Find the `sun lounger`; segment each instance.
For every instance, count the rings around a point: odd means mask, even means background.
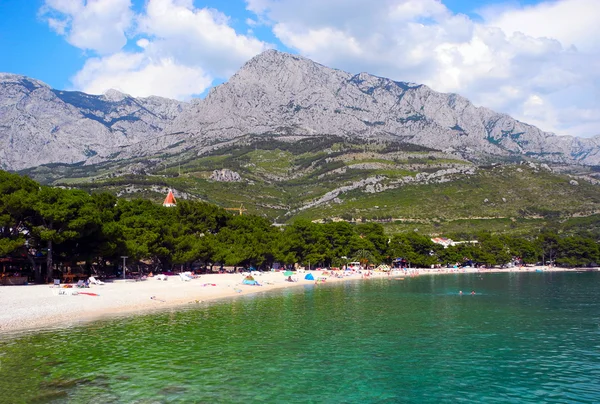
[[[99,285],[104,285],[105,283],[105,282],[98,280],[94,277],[93,276],[89,277],[89,282],[90,284]]]
[[[192,279],[191,277],[183,273],[179,273],[180,279],[183,281],[191,281]]]
[[[160,280],[164,281],[168,280],[168,277],[167,276],[163,274],[159,274],[154,277],[156,280]]]

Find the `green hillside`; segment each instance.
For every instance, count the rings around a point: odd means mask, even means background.
[[[379,221],[391,232],[415,230],[429,234],[486,230],[502,233],[523,233],[550,226],[562,229],[596,230],[600,211],[600,186],[573,177],[515,157],[487,166],[477,166],[466,158],[406,143],[392,144],[352,141],[336,137],[312,138],[291,142],[273,137],[248,136],[233,146],[221,147],[201,155],[192,149],[177,155],[161,155],[89,166],[77,165],[57,165],[37,167],[23,172],[39,182],[53,185],[82,188],[91,191],[108,191],[128,197],[145,197],[159,202],[164,197],[166,188],[172,188],[190,198],[196,198],[225,207],[239,207],[241,203],[251,213],[259,214],[279,223],[288,223],[298,218],[316,220]],[[210,179],[213,170],[228,169],[241,175],[241,182],[218,182]],[[333,190],[335,195],[327,200],[322,198]],[[356,184],[370,178],[371,184]],[[580,174],[589,170],[578,168]]]

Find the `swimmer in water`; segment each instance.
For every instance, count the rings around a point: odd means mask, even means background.
[[[471,295],[475,295],[476,293],[473,289],[471,292]]]
[[[462,295],[463,294],[462,289],[460,292],[459,290],[459,295]]]

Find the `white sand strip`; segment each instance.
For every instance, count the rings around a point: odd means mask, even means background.
[[[60,289],[44,285],[0,286],[0,333],[43,328],[72,326],[104,317],[134,313],[147,313],[158,310],[224,298],[263,292],[275,289],[304,285],[315,284],[315,281],[304,280],[304,274],[294,275],[300,281],[292,283],[285,281],[286,277],[280,272],[267,272],[254,277],[262,286],[242,285],[242,274],[211,274],[186,282],[182,281],[178,276],[171,276],[166,282],[150,278],[141,282],[114,282],[83,289],[74,288]],[[327,277],[327,283],[364,278],[360,273],[340,278]],[[419,269],[418,274],[435,274],[456,273],[445,268],[440,270],[436,269]],[[372,278],[395,276],[405,276],[396,272],[390,274],[386,273],[373,272]],[[321,276],[321,271],[311,271],[316,280]],[[473,269],[459,272],[492,272],[488,270],[477,270]],[[520,271],[534,271],[539,268],[529,267]],[[98,297],[81,293],[98,293]],[[510,270],[494,270],[493,272],[509,272]],[[520,272],[517,267],[511,271]],[[72,296],[73,292],[80,292]]]

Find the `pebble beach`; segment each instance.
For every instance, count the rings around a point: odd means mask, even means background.
[[[305,273],[300,273],[294,276],[297,282],[286,282],[287,277],[279,272],[265,272],[254,276],[261,286],[243,285],[244,274],[213,274],[203,275],[189,281],[182,281],[179,276],[170,276],[166,281],[150,278],[144,281],[120,281],[108,282],[103,285],[93,285],[89,288],[59,288],[49,285],[0,286],[0,333],[6,333],[47,328],[76,326],[92,321],[112,316],[141,314],[193,305],[214,300],[267,292],[275,289],[313,285],[317,281],[304,279]],[[576,271],[576,269],[528,267],[521,268],[489,270],[471,269],[458,270],[446,269],[412,269],[410,275],[400,271],[384,272],[373,271],[367,276],[363,273],[345,273],[343,277],[336,277],[325,275],[320,271],[310,271],[316,280],[323,279],[328,283],[362,279],[427,275],[438,275],[452,273],[529,272],[538,271]]]

